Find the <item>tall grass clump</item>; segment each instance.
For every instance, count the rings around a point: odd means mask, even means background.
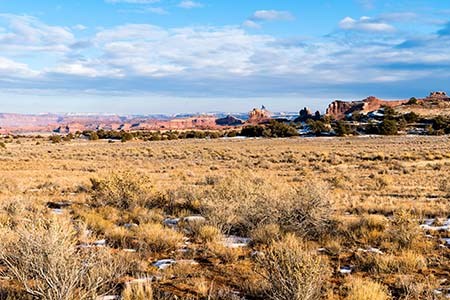
[[[369,279],[356,278],[352,278],[352,279],[349,285],[350,289],[348,295],[346,299],[349,300],[386,300],[391,299],[386,288],[382,285]]]
[[[268,286],[265,292],[268,299],[275,300],[307,300],[322,299],[322,286],[329,274],[327,264],[324,259],[308,250],[304,244],[298,238],[293,235],[287,235],[284,239],[269,246],[265,252],[257,258],[257,262],[262,271],[262,275],[267,282]]]

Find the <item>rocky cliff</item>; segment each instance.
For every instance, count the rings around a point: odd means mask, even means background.
[[[406,103],[410,100],[400,100],[392,101],[382,100],[372,96],[360,101],[345,101],[337,100],[332,102],[328,107],[326,111],[326,115],[330,116],[337,120],[344,119],[346,115],[357,112],[365,113],[377,110],[383,106],[396,107]]]

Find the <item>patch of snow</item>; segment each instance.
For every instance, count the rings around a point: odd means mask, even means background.
[[[134,223],[126,223],[125,225],[124,223],[124,227],[127,229],[130,229],[134,227],[138,227],[138,225]]]
[[[184,221],[188,223],[201,223],[206,222],[206,219],[202,216],[186,216],[188,217],[184,217],[183,220]]]
[[[377,248],[369,247],[370,248],[366,249],[359,248],[358,251],[368,253],[382,254],[381,255],[385,253],[381,251],[381,250]]]
[[[225,237],[223,242],[224,246],[231,248],[238,248],[247,247],[251,241],[251,239],[249,238],[240,237],[231,235]]]
[[[434,290],[434,294],[436,295],[443,296],[445,295],[445,299],[446,298],[450,299],[450,288],[442,288]]]
[[[172,259],[161,259],[163,260],[159,260],[152,265],[154,266],[161,270],[164,270],[176,263],[176,261]]]
[[[426,219],[424,224],[420,225],[421,228],[425,230],[436,231],[450,231],[450,219],[447,219],[447,220],[443,222],[442,226],[433,226],[434,222],[435,224],[435,219]]]
[[[450,238],[442,238],[442,241],[448,246],[450,246]]]
[[[339,271],[342,274],[350,274],[352,272],[352,268],[349,266],[343,266],[345,267],[341,267]]]
[[[58,215],[62,215],[64,213],[63,209],[52,209],[52,213]]]
[[[102,247],[106,246],[106,240],[104,239],[96,241],[93,243],[95,245],[93,246]]]
[[[175,264],[197,265],[199,263],[194,260],[179,260],[177,261],[173,259],[161,259],[163,260],[159,260],[152,265],[154,266],[161,270],[164,270]]]
[[[135,249],[123,249],[124,252],[129,253],[135,253],[138,251]]]
[[[172,218],[168,218],[163,221],[164,225],[171,227],[173,227],[177,226],[180,221],[180,219],[178,218],[170,219]]]

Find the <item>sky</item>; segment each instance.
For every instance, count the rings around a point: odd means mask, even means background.
[[[36,113],[53,112],[96,112],[126,114],[209,112],[244,112],[262,104],[274,111],[297,111],[305,106],[323,111],[328,103],[335,99],[356,100],[372,95],[385,99],[402,99],[425,96],[431,91],[450,89],[450,0],[153,0],[0,0],[0,112]]]

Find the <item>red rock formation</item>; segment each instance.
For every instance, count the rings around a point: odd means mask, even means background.
[[[365,113],[377,110],[384,106],[395,107],[404,104],[408,102],[408,100],[404,100],[388,101],[379,99],[372,96],[360,101],[349,101],[349,102],[337,100],[332,102],[327,108],[326,115],[330,116],[337,120],[344,119],[347,114],[358,112],[362,112]]]
[[[271,119],[271,114],[268,110],[263,107],[264,108],[258,109],[254,108],[249,114],[249,118],[247,122],[247,123],[254,124],[260,124],[269,122]]]

